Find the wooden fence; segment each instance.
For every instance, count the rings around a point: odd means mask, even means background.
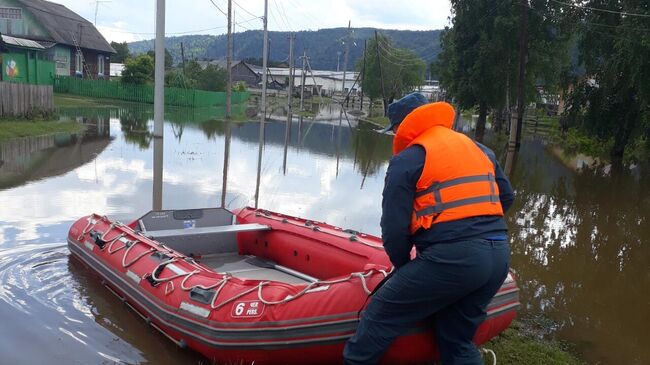
[[[53,112],[53,87],[48,85],[37,85],[0,82],[0,118],[5,117],[25,117],[37,114],[48,114]]]

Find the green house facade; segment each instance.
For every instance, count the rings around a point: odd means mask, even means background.
[[[44,85],[52,85],[55,73],[55,63],[47,59],[46,51],[45,47],[34,41],[0,34],[0,61],[2,68],[0,75],[0,81]]]
[[[39,63],[30,59],[53,62],[54,66],[54,75],[65,76],[74,76],[86,78],[108,78],[110,73],[110,57],[116,52],[91,23],[63,5],[43,0],[0,0],[0,34],[18,39],[34,41],[43,48],[26,47],[11,47],[11,64],[23,65],[27,71],[33,68],[36,73],[39,69]],[[23,59],[15,54],[24,54]],[[3,77],[9,74],[3,71]]]

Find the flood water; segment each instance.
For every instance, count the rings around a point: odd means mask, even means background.
[[[234,208],[249,205],[304,217],[378,235],[383,179],[391,152],[391,137],[375,133],[370,126],[339,118],[293,121],[288,132],[285,123],[276,118],[267,124],[258,186],[259,120],[230,124],[213,120],[214,110],[167,109],[163,140],[152,138],[152,109],[146,106],[62,109],[59,113],[76,118],[89,126],[83,136],[60,135],[29,138],[0,143],[0,350],[0,364],[208,364],[207,360],[190,351],[178,349],[163,336],[154,331],[102,286],[97,277],[70,257],[66,244],[67,230],[74,220],[94,212],[125,222],[158,207],[165,209],[224,206]],[[524,316],[544,315],[543,334],[574,344],[586,362],[608,364],[650,364],[646,326],[650,321],[650,247],[643,241],[649,239],[650,194],[645,188],[650,182],[647,170],[635,169],[613,177],[591,172],[575,173],[549,154],[539,138],[527,137],[512,176],[518,198],[508,215],[513,253],[513,266],[519,275]],[[338,116],[338,111],[323,107],[314,114]],[[155,164],[154,151],[162,160],[162,170]]]

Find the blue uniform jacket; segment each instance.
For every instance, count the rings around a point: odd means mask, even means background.
[[[398,268],[410,261],[410,252],[414,244],[419,251],[432,244],[443,243],[450,243],[478,238],[493,239],[506,239],[507,228],[503,217],[495,216],[485,216],[473,217],[455,221],[434,224],[430,229],[421,229],[414,234],[410,234],[410,223],[416,189],[416,184],[420,177],[424,166],[425,158],[425,149],[418,145],[413,145],[393,157],[388,166],[383,193],[381,225],[384,247],[393,265]],[[493,151],[479,143],[477,144],[494,164],[496,181],[499,189],[500,199],[504,213],[510,208],[514,199],[514,194],[510,183],[498,163]]]

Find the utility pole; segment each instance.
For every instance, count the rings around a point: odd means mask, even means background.
[[[112,2],[109,0],[96,0],[95,3],[96,6],[95,11],[94,24],[96,27],[97,23],[97,19],[99,6],[100,3],[107,3]]]
[[[228,19],[227,42],[227,58],[226,65],[228,74],[227,78],[226,95],[226,107],[225,118],[230,120],[231,116],[232,90],[232,28],[232,0],[228,0],[228,7],[227,11]]]
[[[154,137],[163,138],[164,109],[164,72],[165,50],[164,38],[165,36],[165,0],[157,0],[156,13],[156,28],[155,51],[155,66],[154,89]]]
[[[295,36],[294,34],[290,34],[288,38],[289,38],[289,71],[288,94],[288,115],[287,122],[290,123],[292,116],[292,102],[293,92],[294,72],[293,74],[294,66],[294,53],[293,51]]]
[[[340,66],[339,68],[340,62],[340,58],[341,52],[339,51],[337,51],[337,67],[336,71],[339,72],[340,70]]]
[[[164,43],[165,27],[165,0],[157,0],[156,5],[156,29],[155,52],[154,99],[154,156],[153,160],[154,170],[152,193],[153,210],[162,210],[163,147],[163,138],[164,130],[163,126],[164,120],[164,71],[165,47]]]
[[[301,81],[300,105],[300,110],[303,111],[304,103],[304,84],[306,80],[305,75],[306,60],[307,56],[306,55],[306,51],[303,50],[302,62]]]
[[[261,174],[262,153],[263,149],[266,112],[266,97],[267,83],[268,39],[268,0],[264,0],[264,8],[263,27],[264,31],[263,44],[263,50],[262,81],[261,114],[259,136],[259,140],[257,178],[255,197],[255,208],[258,208],[259,198],[259,193]]]
[[[380,76],[380,80],[382,95],[383,107],[384,111],[383,116],[385,116],[387,111],[387,102],[386,100],[384,84],[383,75],[381,64],[381,60],[380,56],[379,45],[378,34],[376,30],[375,30],[376,52],[379,69]]]
[[[346,39],[345,44],[344,65],[343,76],[342,93],[345,94],[346,75],[347,71],[348,62],[349,44],[350,42],[351,20],[349,20],[347,36]]]
[[[185,72],[185,65],[186,67],[185,60],[184,46],[182,41],[180,44],[181,49],[182,65],[183,71],[183,75]]]
[[[361,80],[360,84],[361,88],[361,105],[360,110],[363,110],[364,94],[363,92],[364,88],[363,89],[365,78],[366,59],[367,39],[363,41],[365,42],[364,43],[363,64],[361,74]]]
[[[523,122],[524,104],[524,91],[527,41],[527,37],[528,7],[527,0],[520,0],[521,9],[519,36],[519,69],[517,91],[517,110],[516,117],[511,115],[509,140],[507,150],[505,169],[506,174],[511,175],[513,170],[516,151],[519,147],[521,135],[521,130]]]
[[[528,36],[528,0],[520,0],[521,12],[521,20],[519,34],[519,72],[517,90],[517,126],[515,130],[516,134],[516,148],[518,149],[520,145],[525,107],[525,90],[524,92],[527,58]]]

